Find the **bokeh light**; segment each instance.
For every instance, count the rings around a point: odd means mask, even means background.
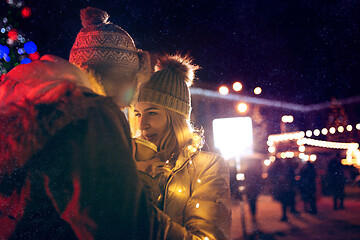
[[[219,89],[219,93],[223,95],[227,95],[229,92],[229,91],[228,87],[224,86],[221,86]]]
[[[292,115],[283,115],[281,120],[283,120],[281,121],[285,123],[289,123],[293,122],[294,119]]]
[[[336,132],[336,131],[335,127],[331,127],[329,130],[330,133],[333,134]]]
[[[319,129],[315,129],[313,132],[313,133],[315,136],[319,136],[320,134],[320,130]]]
[[[243,113],[247,111],[248,107],[246,103],[239,103],[237,108],[240,113]]]
[[[12,41],[16,41],[18,37],[18,31],[15,29],[11,29],[8,33],[8,35],[7,33],[9,39]]]
[[[262,90],[260,87],[256,87],[254,90],[254,93],[257,95],[261,94]]]
[[[312,135],[312,131],[311,130],[307,130],[306,132],[306,136],[309,137],[313,136]]]
[[[37,51],[37,47],[35,43],[31,41],[27,42],[24,45],[24,49],[26,53],[31,54],[36,52]]]
[[[321,132],[323,135],[327,135],[328,131],[326,128],[323,128],[321,131]]]
[[[239,82],[235,82],[233,85],[233,90],[237,92],[242,90],[242,84]]]
[[[339,126],[338,129],[338,130],[341,134],[344,130],[344,127],[343,126]]]
[[[31,62],[32,61],[28,58],[23,58],[25,59],[22,59],[20,63],[23,64],[27,64]]]
[[[21,10],[21,14],[23,18],[29,18],[31,16],[32,12],[30,7],[25,7]]]

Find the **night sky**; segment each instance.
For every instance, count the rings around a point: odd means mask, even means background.
[[[211,83],[215,90],[222,84],[230,85],[235,81],[240,81],[243,85],[242,95],[255,96],[252,91],[258,85],[264,90],[260,97],[304,104],[318,103],[328,101],[333,97],[340,99],[360,95],[358,82],[360,78],[360,1],[355,0],[325,1],[306,0],[300,1],[279,0],[195,1],[180,0],[156,1],[139,1],[135,0],[121,1],[112,0],[80,1],[29,0],[24,3],[32,8],[33,16],[24,22],[22,30],[26,33],[26,37],[35,42],[41,55],[51,53],[67,59],[74,40],[81,27],[81,23],[79,15],[80,9],[89,6],[101,8],[110,14],[109,20],[125,29],[133,38],[138,48],[155,53],[189,52],[201,69],[198,73],[198,82]]]

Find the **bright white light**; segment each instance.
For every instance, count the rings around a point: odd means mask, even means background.
[[[264,164],[265,166],[269,166],[271,163],[272,162],[268,159],[266,159],[265,161],[264,159]]]
[[[320,134],[320,130],[319,129],[315,129],[313,132],[315,136],[319,136]]]
[[[294,152],[286,152],[285,154],[286,158],[290,158],[294,157]]]
[[[228,87],[224,86],[221,86],[219,89],[219,93],[223,95],[227,95],[229,92],[229,91]]]
[[[306,136],[309,137],[313,136],[312,135],[312,131],[311,130],[307,130],[306,132]]]
[[[346,129],[348,130],[346,131],[352,131],[352,129],[353,129],[351,125],[347,125]]]
[[[260,87],[256,87],[254,90],[254,94],[258,95],[261,94],[262,90]]]
[[[270,153],[274,153],[275,151],[275,147],[272,146],[268,148],[268,150]]]
[[[333,134],[336,132],[336,131],[335,127],[331,127],[329,130],[330,133]]]
[[[239,181],[244,181],[245,179],[245,174],[243,173],[240,173],[236,174],[236,179]]]
[[[273,162],[276,160],[276,157],[274,156],[270,156],[269,159],[272,163]]]
[[[222,118],[213,120],[213,128],[214,144],[216,148],[220,150],[221,153],[225,159],[230,159],[230,158],[248,154],[252,154],[253,144],[253,138],[252,121],[250,117],[237,117],[235,118]]]
[[[310,156],[310,161],[315,161],[317,158],[318,157],[314,154],[313,154],[311,155]]]
[[[360,130],[360,123],[359,123],[357,124],[356,125],[356,129]]]
[[[338,129],[338,130],[341,134],[344,130],[344,127],[343,126],[339,126]]]
[[[305,150],[305,146],[301,145],[303,146],[299,146],[298,150],[299,148],[299,152],[304,152]]]
[[[321,132],[323,135],[327,135],[328,131],[326,128],[323,128],[321,131]]]
[[[238,107],[238,111],[242,113],[246,112],[248,107],[247,108],[247,104],[245,103],[239,103],[237,109]]]
[[[242,88],[242,84],[239,82],[235,82],[233,85],[233,90],[237,92],[241,90]]]
[[[289,123],[293,122],[294,119],[292,115],[286,115],[282,116],[282,122],[287,123]]]

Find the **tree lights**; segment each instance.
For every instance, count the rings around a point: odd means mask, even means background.
[[[31,41],[27,40],[22,32],[18,27],[23,19],[30,18],[32,14],[31,8],[25,6],[24,1],[20,0],[6,0],[7,5],[7,16],[0,19],[0,75],[6,73],[19,64],[25,64],[39,59],[41,57],[37,51],[37,47],[35,43]]]

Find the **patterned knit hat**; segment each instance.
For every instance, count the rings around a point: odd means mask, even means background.
[[[141,102],[154,104],[184,115],[188,119],[190,118],[191,106],[191,102],[189,88],[191,85],[194,78],[194,73],[199,67],[192,64],[192,59],[188,56],[183,57],[179,55],[166,55],[159,58],[158,64],[155,67],[155,71],[148,82],[142,85],[138,97],[138,102]]]
[[[118,26],[108,21],[109,15],[105,12],[97,8],[87,7],[86,9],[82,9],[80,15],[83,27],[78,34],[70,53],[69,61],[77,66],[85,68],[90,65],[117,65],[122,66],[130,72],[139,69],[139,56],[133,40],[127,32]]]

